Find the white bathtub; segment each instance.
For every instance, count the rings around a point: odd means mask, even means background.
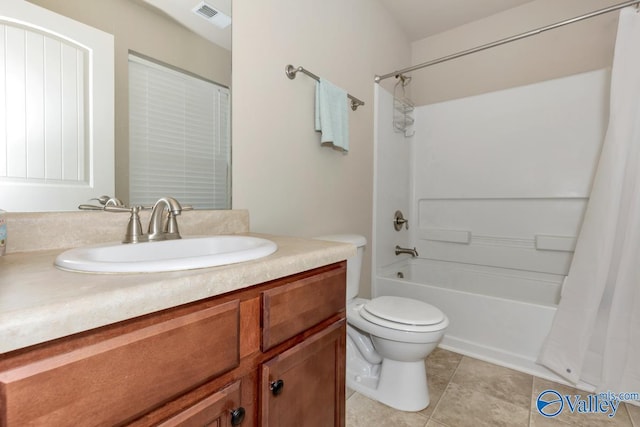
[[[375,296],[396,295],[418,299],[437,306],[449,317],[450,325],[440,346],[456,352],[552,380],[559,381],[559,377],[535,362],[552,322],[560,292],[563,276],[529,272],[422,259],[411,259],[380,269],[374,280],[373,291]]]

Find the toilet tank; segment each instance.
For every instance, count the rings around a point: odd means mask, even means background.
[[[349,243],[355,245],[357,248],[357,254],[353,257],[347,259],[347,291],[346,299],[348,301],[354,298],[358,295],[361,270],[364,249],[366,245],[366,239],[364,236],[353,234],[337,234],[318,237],[315,239],[344,243]]]

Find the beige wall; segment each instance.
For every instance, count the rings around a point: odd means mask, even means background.
[[[412,97],[418,106],[546,80],[611,66],[617,23],[617,12],[607,14],[553,30],[525,39],[417,71],[412,72]],[[620,0],[537,0],[478,21],[412,43],[412,65],[424,62],[525,32],[615,4]]]
[[[128,190],[129,170],[128,147],[129,132],[128,125],[128,50],[134,51],[163,62],[191,72],[230,87],[231,79],[231,52],[207,41],[169,18],[138,0],[28,0],[33,3],[114,35],[115,65],[115,120],[116,194],[127,204],[129,194]]]
[[[377,1],[365,0],[234,0],[233,5],[233,207],[249,209],[252,231],[308,237],[332,233],[359,233],[371,239],[373,183],[373,78],[375,74],[407,65],[410,58],[409,43]],[[287,64],[300,65],[340,86],[367,104],[354,112],[349,110],[351,151],[347,155],[319,146],[319,135],[314,130],[314,81],[301,73],[292,81],[285,76],[284,69]],[[369,249],[364,266],[362,295],[369,295],[371,258]]]
[[[373,185],[373,76],[493,41],[612,4],[618,0],[538,0],[479,21],[410,44],[380,3],[370,0],[233,0],[233,16],[233,207],[249,209],[253,231],[310,237],[329,233],[350,232],[362,234],[371,240]],[[412,95],[419,105],[506,88],[604,67],[610,65],[617,19],[615,13],[413,73]],[[151,13],[136,0],[30,0],[38,4],[116,35],[116,118],[117,192],[121,197],[128,180],[128,123],[126,55],[130,49],[191,71],[224,84],[229,84],[228,53],[226,57],[211,45],[160,14]],[[351,150],[347,156],[319,145],[318,135],[313,131],[314,81],[303,74],[290,81],[283,72],[288,63],[302,66],[342,87],[367,103],[355,112],[349,111]],[[369,249],[365,262],[363,296],[369,293],[371,258]],[[393,85],[394,78],[383,82],[387,88]]]

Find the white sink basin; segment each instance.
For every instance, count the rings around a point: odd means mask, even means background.
[[[64,270],[99,273],[138,273],[175,271],[211,267],[248,261],[268,256],[277,250],[277,246],[274,242],[261,238],[246,236],[222,235],[218,236],[183,238],[183,239],[131,244],[114,243],[82,247],[65,251],[56,258],[55,265]]]

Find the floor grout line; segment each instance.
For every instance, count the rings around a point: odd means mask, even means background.
[[[529,418],[528,427],[532,427],[533,409],[534,390],[535,376],[531,375],[532,379],[531,384],[530,394],[529,409]]]
[[[623,404],[628,417],[631,423],[631,427],[635,427],[635,425],[633,419],[626,403]]]
[[[448,380],[446,385],[443,390],[431,413],[428,418],[428,420],[431,420],[436,412],[447,390],[448,390],[452,380],[460,365],[462,361],[465,356],[462,356],[456,365]],[[441,424],[445,425],[447,425],[435,419],[433,420]]]

